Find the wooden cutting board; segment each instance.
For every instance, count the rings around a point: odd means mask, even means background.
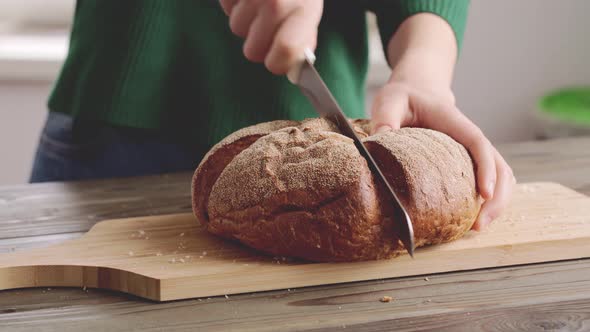
[[[65,286],[112,289],[159,301],[290,288],[482,268],[590,257],[590,198],[555,183],[535,183],[518,186],[510,207],[503,217],[482,233],[471,232],[458,241],[442,245],[418,249],[413,260],[406,255],[391,260],[350,263],[314,263],[296,262],[260,255],[237,244],[221,240],[205,232],[191,214],[182,214],[110,220],[98,223],[83,237],[50,247],[0,255],[0,289]]]

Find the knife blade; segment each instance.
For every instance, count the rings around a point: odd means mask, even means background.
[[[365,158],[372,173],[378,181],[380,181],[385,185],[387,194],[394,208],[394,214],[393,219],[399,231],[399,238],[412,258],[414,253],[414,234],[411,220],[407,212],[390,184],[387,180],[376,162],[355,132],[335,99],[314,66],[315,56],[309,49],[305,49],[305,59],[300,66],[291,70],[288,75],[289,80],[300,88],[302,92],[309,100],[320,116],[333,122],[340,129],[341,133],[353,140],[361,155]]]

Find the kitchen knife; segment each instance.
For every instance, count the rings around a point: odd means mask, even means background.
[[[414,238],[413,229],[410,217],[402,205],[398,197],[373,158],[354,131],[340,107],[313,65],[315,61],[315,55],[307,48],[304,53],[305,57],[304,61],[297,67],[291,69],[287,75],[290,81],[299,87],[302,92],[310,101],[313,106],[320,116],[329,120],[336,124],[342,134],[352,139],[363,157],[365,158],[372,173],[378,181],[382,181],[385,185],[387,193],[394,208],[394,214],[393,219],[397,224],[399,231],[399,237],[409,254],[413,257],[414,249]]]

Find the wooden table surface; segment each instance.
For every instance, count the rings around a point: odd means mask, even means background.
[[[0,292],[0,330],[75,331],[161,330],[165,331],[228,330],[275,331],[300,330],[341,330],[380,331],[384,330],[489,331],[577,331],[590,330],[590,259],[577,260],[433,275],[402,278],[240,295],[235,296],[156,303],[109,291],[66,288],[56,289],[24,289]],[[141,178],[73,183],[57,183],[0,187],[0,253],[47,245],[80,236],[98,221],[113,218],[185,212],[190,211],[190,173]],[[512,166],[519,182],[556,181],[590,196],[590,138],[573,138],[538,142],[528,142],[501,146],[500,150]],[[387,304],[378,301],[385,294],[395,299]]]

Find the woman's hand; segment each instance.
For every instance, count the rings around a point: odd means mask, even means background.
[[[317,40],[317,31],[323,9],[323,0],[220,0],[221,6],[230,19],[230,27],[233,33],[245,39],[243,50],[245,57],[253,62],[264,63],[268,70],[277,75],[283,75],[292,67],[302,60],[305,47],[315,51]]]
[[[405,126],[430,128],[447,134],[467,148],[476,164],[476,177],[480,194],[486,200],[473,227],[474,230],[481,230],[500,215],[509,202],[515,179],[511,169],[503,158],[484,135],[480,129],[455,107],[453,94],[448,91],[437,91],[420,88],[414,84],[406,82],[391,81],[380,90],[376,97],[372,111],[372,122],[373,132],[378,132],[398,129]]]
[[[455,98],[450,87],[457,54],[456,39],[451,27],[440,17],[427,13],[412,16],[405,20],[388,43],[388,59],[393,71],[389,81],[377,94],[371,112],[372,131],[377,132],[408,126],[428,128],[445,133],[466,147],[474,160],[476,167],[477,188],[481,196],[486,200],[473,227],[476,230],[481,230],[500,215],[509,202],[515,181],[511,168],[478,127],[465,116],[455,105]]]

